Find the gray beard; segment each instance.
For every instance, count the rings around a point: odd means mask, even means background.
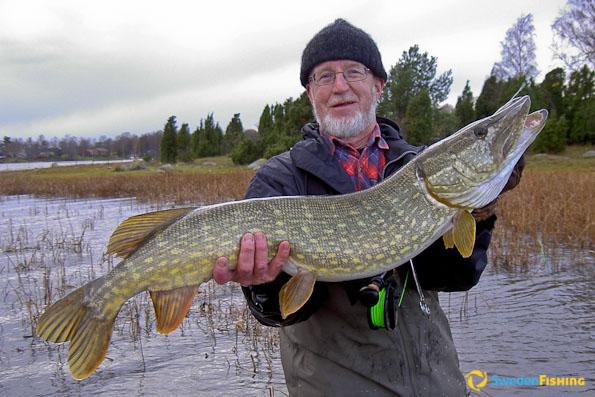
[[[334,119],[329,113],[322,120],[318,115],[316,111],[315,104],[312,105],[314,115],[320,127],[320,130],[330,135],[340,138],[349,138],[357,136],[376,120],[377,101],[374,101],[366,113],[359,111],[351,118]],[[374,93],[376,90],[374,87],[373,89]]]

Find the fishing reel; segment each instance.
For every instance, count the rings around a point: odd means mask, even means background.
[[[391,330],[395,328],[398,320],[398,310],[402,296],[399,300],[399,287],[394,277],[392,277],[393,271],[391,270],[372,278],[369,284],[360,289],[358,297],[361,303],[368,308],[367,314],[368,322],[371,329],[385,328]]]

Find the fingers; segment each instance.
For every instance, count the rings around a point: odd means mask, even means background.
[[[487,219],[496,213],[496,211],[498,199],[497,198],[484,207],[476,209],[471,212],[471,214],[474,218],[476,222],[481,222]]]
[[[213,277],[218,284],[225,284],[233,279],[234,272],[228,269],[228,259],[225,257],[221,257],[216,260],[215,266],[213,270]]]
[[[280,273],[285,262],[289,256],[290,244],[286,241],[282,242],[279,246],[276,256],[268,263],[268,249],[266,237],[263,233],[258,232],[254,234],[246,233],[241,239],[236,270],[228,270],[229,263],[228,258],[222,257],[217,259],[213,272],[213,277],[217,283],[222,284],[230,281],[234,281],[240,283],[245,286],[266,283],[273,281]]]
[[[501,193],[511,190],[519,184],[526,162],[525,154],[523,154],[515,166],[506,184]]]

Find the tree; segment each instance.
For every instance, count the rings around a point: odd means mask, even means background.
[[[420,53],[418,45],[413,45],[408,51],[404,51],[400,60],[390,70],[378,109],[378,113],[392,119],[403,120],[409,103],[419,92],[425,91],[431,99],[431,105],[435,107],[447,98],[453,81],[452,71],[448,70],[436,78],[437,62],[437,57],[429,56],[427,52]]]
[[[223,133],[218,123],[215,123],[213,115],[211,112],[204,121],[201,119],[200,127],[193,133],[192,140],[192,147],[196,157],[202,157],[217,156],[221,154],[223,149],[222,145],[223,137]]]
[[[166,163],[175,163],[177,158],[177,152],[176,133],[177,135],[176,116],[171,116],[165,125],[160,145],[160,158],[161,162]]]
[[[558,153],[563,151],[566,146],[566,139],[568,128],[568,122],[563,114],[559,119],[549,119],[542,131],[537,137],[531,147],[532,151],[543,153]]]
[[[555,58],[562,60],[571,71],[578,71],[584,65],[588,65],[591,69],[595,69],[595,3],[591,0],[569,0],[566,6],[559,16],[552,25],[554,36],[552,46]]]
[[[408,105],[403,123],[404,130],[407,141],[411,144],[416,145],[421,145],[430,144],[433,131],[433,112],[431,99],[427,91],[423,90],[414,96]]]
[[[455,114],[459,122],[458,127],[460,128],[474,121],[475,121],[475,111],[473,105],[473,95],[470,88],[469,83],[468,79],[461,96],[458,97],[455,109]]]
[[[565,71],[561,68],[556,68],[546,74],[544,80],[539,86],[541,103],[537,103],[537,102],[532,95],[532,101],[537,105],[536,108],[546,108],[549,112],[551,118],[557,118],[565,113],[564,102],[565,79],[566,81]]]
[[[492,114],[501,106],[500,102],[501,83],[495,74],[492,74],[484,83],[482,90],[475,104],[475,111],[477,119],[482,119]]]
[[[178,132],[176,137],[177,149],[178,158],[182,161],[186,162],[191,161],[193,157],[192,152],[190,132],[188,123],[183,123]]]
[[[256,145],[252,139],[244,138],[239,144],[235,145],[231,152],[230,156],[232,160],[235,164],[249,164],[261,157],[261,152]]]
[[[586,65],[580,70],[571,73],[565,95],[566,114],[569,120],[569,144],[595,143],[595,72],[590,70]]]
[[[238,113],[233,115],[233,117],[226,129],[223,139],[223,153],[226,154],[230,153],[233,147],[242,140],[243,132],[244,131],[242,123],[240,119],[240,114]]]
[[[535,36],[533,22],[533,18],[532,14],[519,16],[513,27],[506,32],[505,40],[501,42],[501,54],[502,60],[494,65],[493,71],[500,80],[522,76],[528,79],[536,77],[538,73],[535,52],[536,47],[533,37]]]
[[[456,132],[459,128],[459,123],[458,119],[455,114],[454,109],[452,105],[446,104],[441,107],[433,109],[433,122],[434,128],[433,137],[436,141],[444,138]]]

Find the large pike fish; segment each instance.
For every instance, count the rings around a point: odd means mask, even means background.
[[[36,331],[41,338],[54,342],[69,342],[68,361],[73,378],[83,379],[95,370],[106,354],[115,318],[123,304],[131,297],[143,291],[149,291],[155,309],[157,330],[162,333],[174,331],[186,315],[199,284],[210,279],[216,257],[227,256],[235,267],[241,236],[247,232],[264,232],[272,249],[285,239],[291,243],[290,257],[282,270],[293,276],[282,289],[279,298],[282,315],[286,316],[298,310],[309,298],[316,280],[335,282],[372,276],[404,264],[443,235],[446,247],[456,247],[463,256],[471,255],[475,237],[475,223],[470,211],[486,205],[496,198],[506,183],[517,161],[544,126],[548,113],[543,110],[528,115],[531,100],[526,96],[511,100],[491,116],[468,125],[449,137],[431,146],[389,178],[365,191],[339,196],[311,196],[252,199],[194,208],[175,209],[138,215],[125,220],[113,233],[106,253],[125,258],[107,274],[85,285],[52,305],[39,319]]]

